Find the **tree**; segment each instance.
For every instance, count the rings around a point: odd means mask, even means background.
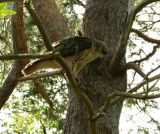
[[[159,0],[145,0],[139,3],[134,8],[133,6],[134,2],[132,0],[126,1],[122,0],[116,1],[112,0],[88,0],[85,6],[80,0],[79,3],[86,8],[83,23],[83,36],[87,37],[92,40],[94,38],[104,41],[107,45],[108,51],[108,55],[103,59],[97,59],[86,66],[79,74],[80,85],[75,79],[62,57],[53,53],[48,53],[43,57],[50,56],[55,56],[65,71],[71,86],[68,91],[69,93],[69,105],[66,120],[66,124],[64,128],[64,133],[69,134],[81,133],[86,134],[90,133],[93,134],[101,133],[114,134],[118,134],[119,120],[124,98],[134,98],[143,100],[156,98],[160,96],[159,94],[150,94],[150,90],[149,83],[160,78],[159,74],[149,79],[149,74],[153,72],[151,71],[147,74],[143,73],[139,65],[150,57],[154,55],[156,50],[159,46],[159,41],[148,37],[138,30],[132,29],[133,23],[136,18],[137,13],[149,4]],[[42,34],[47,49],[52,51],[50,44],[67,36],[71,36],[71,33],[64,19],[53,0],[32,0],[35,10],[42,24],[40,24],[38,20],[37,24]],[[39,55],[27,55],[19,54],[21,55],[1,56],[1,59],[9,59],[22,58],[21,60],[16,60],[12,69],[8,76],[0,88],[0,106],[2,107],[18,83],[18,82],[22,76],[21,71],[27,61],[23,59],[25,57],[31,58],[41,56]],[[131,32],[134,32],[147,41],[157,44],[153,49],[154,50],[142,59],[126,63],[125,55],[129,37]],[[27,53],[26,47],[26,43],[24,35],[24,27],[22,19],[22,1],[18,0],[15,5],[17,14],[13,18],[12,22],[13,30],[13,43],[15,51],[14,53]],[[132,69],[143,77],[143,82],[127,91],[127,79],[126,72],[128,69]],[[136,91],[146,84],[147,85],[146,92],[140,93]],[[30,7],[26,4],[27,9],[36,22],[34,13]],[[44,93],[42,93],[44,98],[52,105],[47,97]],[[154,71],[160,67],[158,67],[152,71]],[[37,81],[34,81],[36,86]]]

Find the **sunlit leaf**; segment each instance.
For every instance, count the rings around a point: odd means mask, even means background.
[[[16,13],[16,12],[12,10],[4,9],[5,10],[0,10],[0,17],[3,17],[8,15],[12,15]]]
[[[4,9],[5,5],[6,7],[7,2],[2,2],[4,3],[0,3],[0,10]]]

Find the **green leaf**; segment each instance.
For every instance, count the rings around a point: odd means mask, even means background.
[[[0,10],[4,9],[5,5],[6,7],[7,2],[2,2],[4,3],[0,3]]]
[[[16,12],[12,10],[4,9],[5,10],[0,10],[0,17],[3,17],[8,15],[12,15],[16,13]]]

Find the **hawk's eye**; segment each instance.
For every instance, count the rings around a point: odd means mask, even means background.
[[[104,55],[108,54],[107,53],[107,50],[104,50],[103,48],[102,53]]]

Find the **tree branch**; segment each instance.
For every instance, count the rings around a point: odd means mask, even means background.
[[[139,65],[138,65],[134,63],[128,63],[120,67],[119,71],[124,71],[129,69],[133,69],[134,70],[145,79],[147,78],[147,75],[144,74]]]
[[[30,2],[26,3],[25,2],[25,6],[30,14],[33,20],[36,24],[40,32],[43,39],[45,45],[47,49],[47,50],[52,51],[53,49],[52,45],[50,41],[47,33],[43,25],[42,24],[40,19],[35,12],[31,7],[29,3]]]
[[[149,72],[146,74],[148,76],[155,71],[160,68],[160,65],[158,66],[157,67],[153,69]]]
[[[160,0],[143,0],[140,4],[136,6],[131,10],[129,15],[128,16],[126,23],[121,34],[118,44],[116,51],[114,55],[111,60],[110,64],[109,69],[111,72],[119,67],[121,60],[123,57],[126,51],[127,42],[129,37],[129,33],[130,34],[133,23],[133,22],[135,19],[136,14],[146,6],[151,3],[158,1]]]
[[[157,81],[150,87],[148,91],[150,92],[154,90],[151,90],[155,87],[159,80],[158,78]],[[147,92],[145,91],[141,92],[138,94],[145,94]]]
[[[136,29],[132,29],[132,32],[136,33],[138,36],[149,42],[157,44],[158,45],[154,46],[152,52],[147,55],[143,58],[139,60],[132,61],[132,63],[134,63],[138,62],[139,63],[144,61],[147,60],[156,53],[156,51],[160,46],[160,40],[154,39],[147,36],[141,32]]]
[[[61,75],[62,73],[62,71],[60,70],[57,70],[57,71],[42,73],[38,73],[28,76],[19,78],[19,81],[24,82],[22,81],[33,80],[42,78],[47,77],[58,75]]]
[[[17,2],[14,2],[13,4],[13,8],[16,12],[16,13],[12,18],[12,28],[13,46],[14,52],[15,54],[22,53],[27,53],[26,41],[25,36],[25,32],[23,20],[23,2],[21,1]],[[2,108],[5,103],[8,99],[11,94],[16,86],[17,86],[18,82],[18,78],[22,76],[21,71],[23,69],[27,62],[27,60],[16,60],[12,68],[7,77],[0,88],[0,109]]]
[[[159,44],[160,46],[160,40],[154,39],[149,37],[138,30],[133,28],[132,28],[131,32],[137,33],[136,34],[140,37],[144,39],[144,40],[152,43]]]
[[[93,120],[95,120],[101,117],[106,110],[119,102],[124,100],[125,98],[129,98],[144,99],[150,99],[159,98],[160,96],[160,94],[145,96],[147,95],[134,94],[130,94],[136,91],[140,88],[146,84],[148,83],[146,82],[151,82],[155,80],[160,79],[160,74],[155,76],[151,78],[149,78],[149,79],[142,82],[138,85],[133,88],[126,93],[125,92],[121,92],[117,91],[113,93],[112,93],[109,95],[108,96],[104,105],[104,106],[99,109],[98,112],[95,113],[93,117]],[[114,99],[115,96],[120,96],[118,97]]]
[[[52,110],[54,111],[53,104],[51,100],[50,99],[43,90],[41,86],[38,82],[37,80],[33,80],[34,83],[36,87],[39,92],[49,105]]]
[[[8,60],[23,59],[37,59],[35,58],[47,59],[55,56],[54,55],[55,52],[51,51],[52,52],[49,52],[41,54],[18,54],[8,55],[4,55],[0,56],[0,60]]]
[[[111,103],[111,101],[115,98],[113,97],[119,96],[119,98],[123,98],[124,99],[128,98],[139,99],[145,100],[148,99],[152,99],[159,98],[160,96],[160,94],[151,95],[147,95],[147,97],[144,93],[143,95],[141,94],[134,94],[130,93],[126,92],[128,93],[124,92],[116,91],[112,93],[107,97],[105,104],[102,108],[101,107],[98,113],[97,113],[93,116],[93,120],[95,120],[101,117],[102,115],[103,117],[103,112],[104,114],[109,107]]]
[[[128,91],[128,93],[132,93],[136,91],[146,84],[147,84],[147,80],[144,81],[140,83],[136,86]],[[124,100],[124,98],[123,97],[119,97],[115,99],[114,99],[109,106],[110,107],[118,103],[119,102]],[[151,78],[148,78],[148,82],[151,82],[155,80],[160,79],[160,74],[157,75]]]
[[[43,134],[47,134],[46,128],[40,119],[40,122],[43,128]]]

